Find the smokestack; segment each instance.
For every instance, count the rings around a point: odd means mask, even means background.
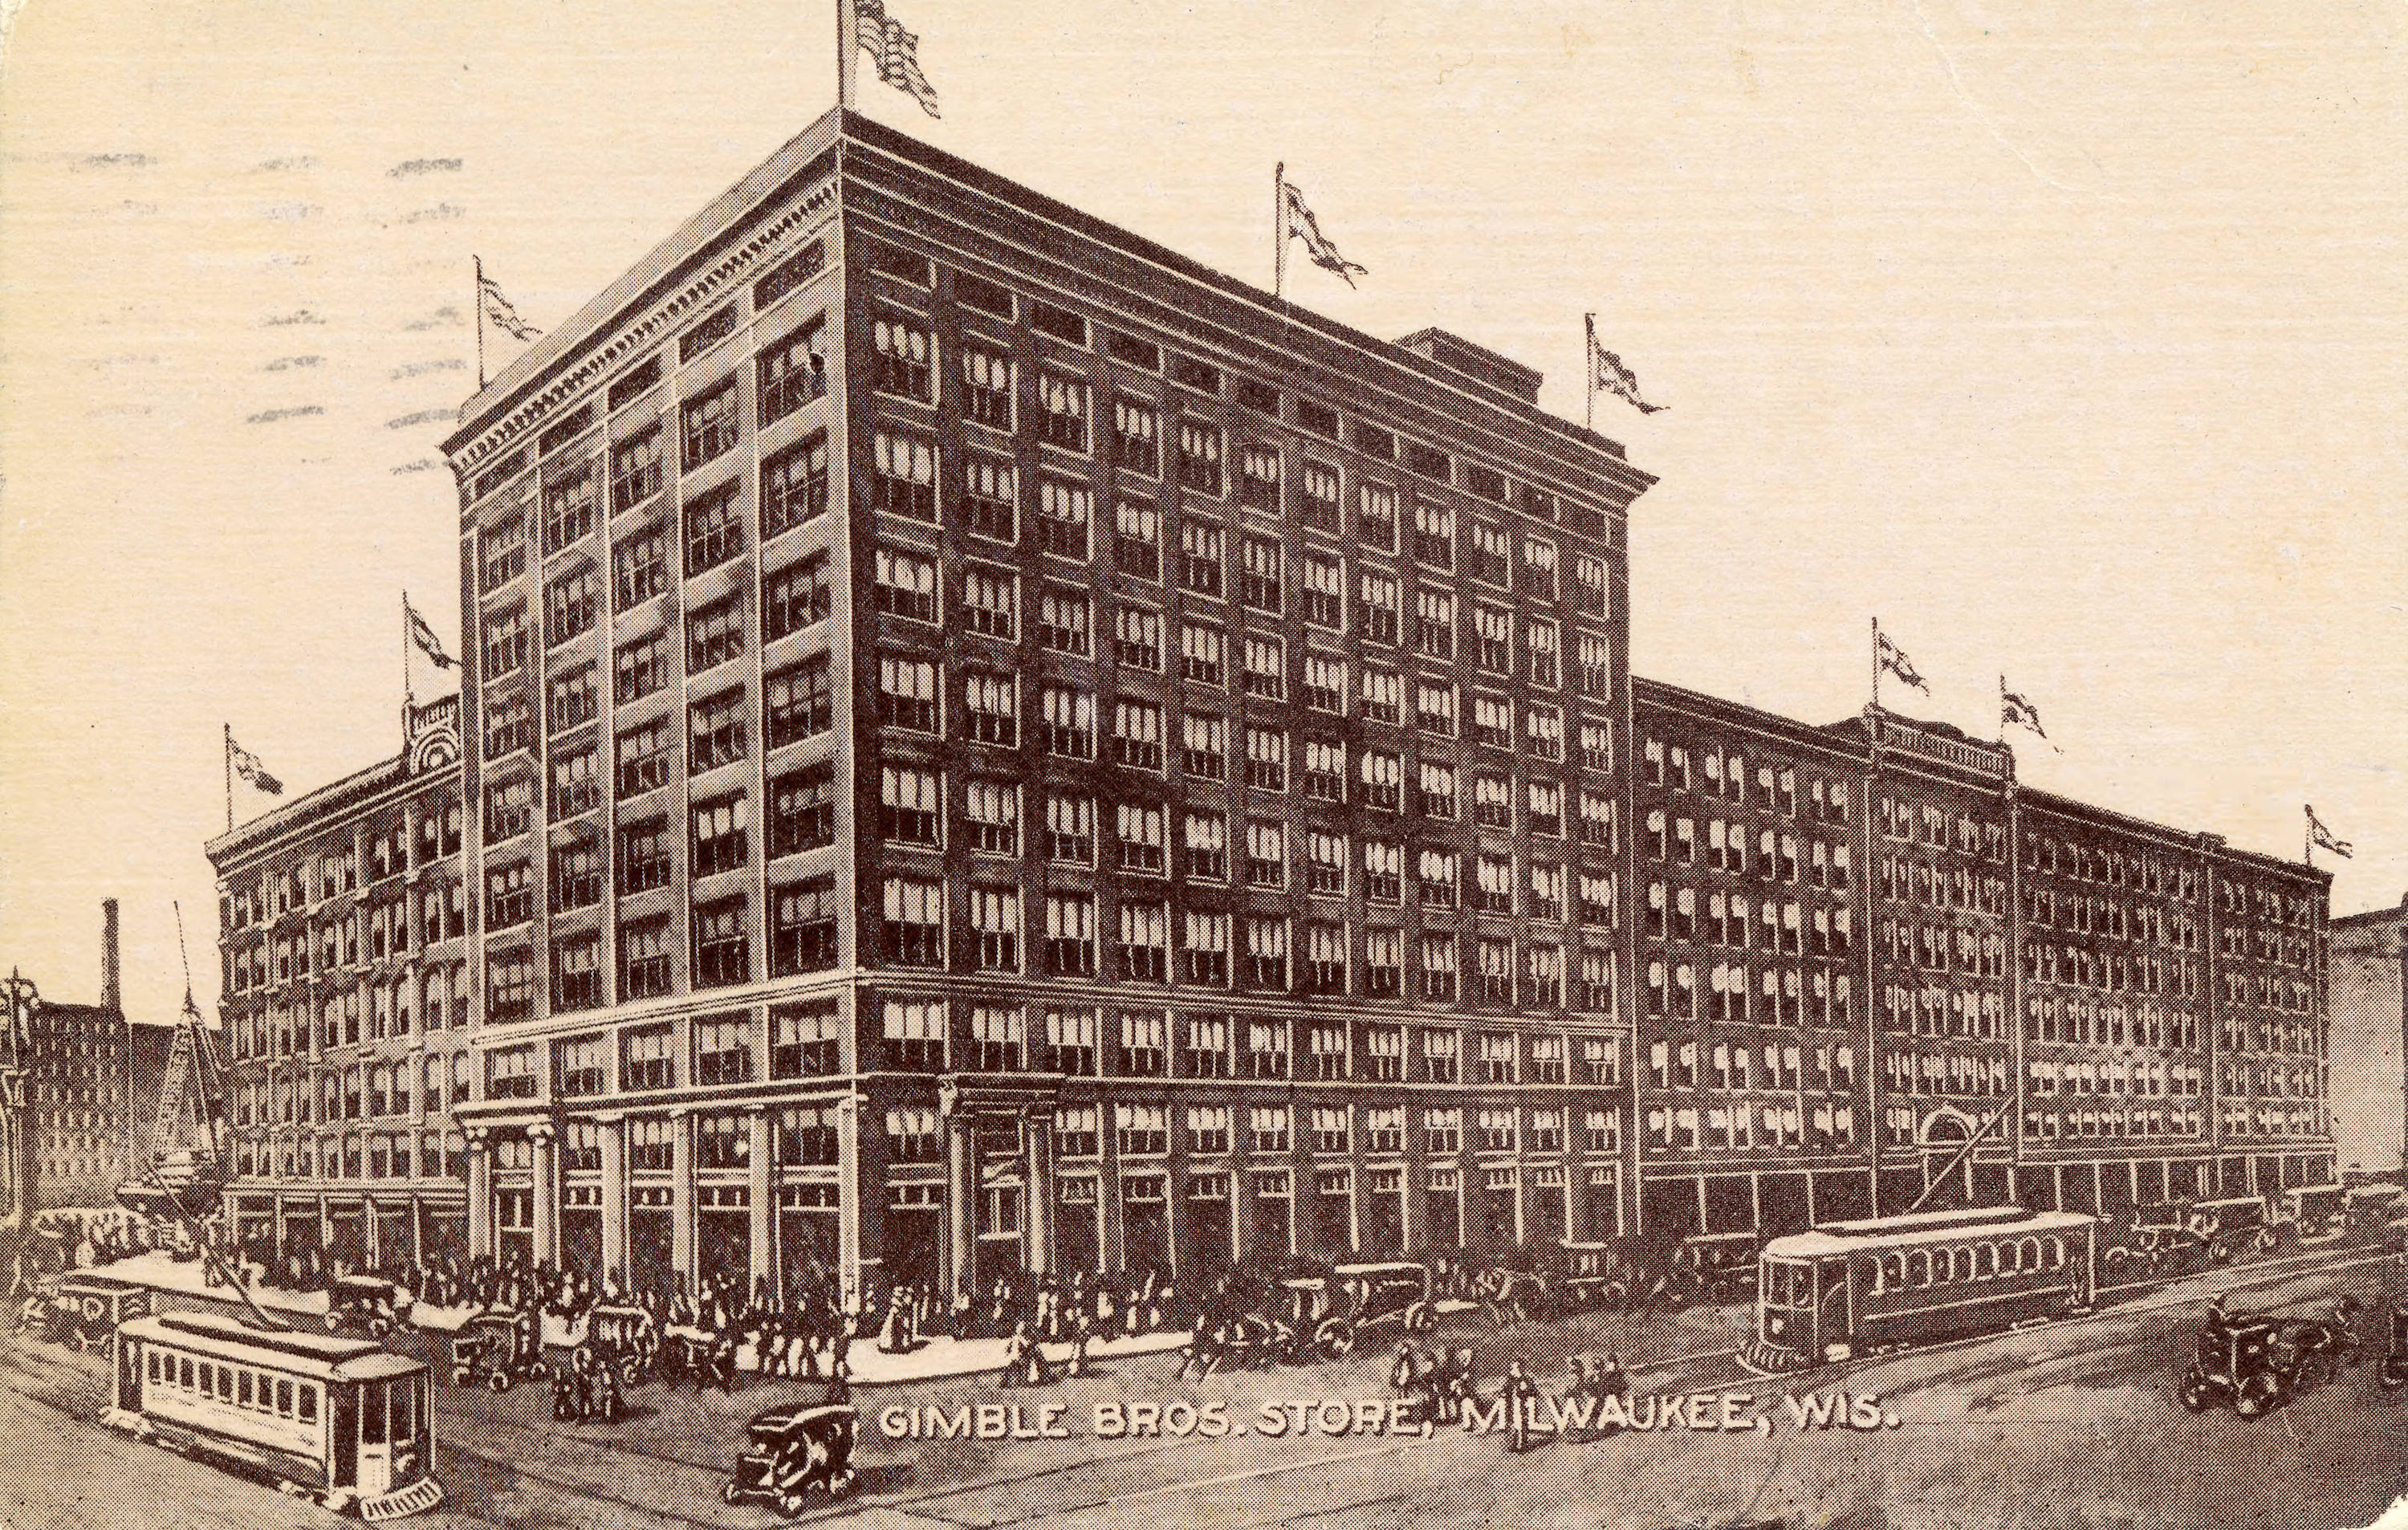
[[[102,905],[104,918],[100,1008],[117,1011],[121,1006],[120,984],[119,906],[116,898],[107,898]]]

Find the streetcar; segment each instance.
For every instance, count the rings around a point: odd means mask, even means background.
[[[1770,1240],[1762,1250],[1756,1334],[1738,1355],[1742,1364],[1764,1374],[1784,1372],[1952,1336],[2060,1317],[2087,1308],[2095,1289],[2096,1218],[2086,1214],[2003,1206],[1838,1223]]]
[[[361,1339],[259,1328],[228,1316],[180,1311],[130,1320],[118,1328],[112,1341],[111,1400],[100,1422],[136,1437],[265,1476],[284,1492],[312,1499],[334,1512],[355,1511],[367,1520],[394,1519],[424,1511],[443,1500],[443,1489],[435,1476],[427,1366]]]

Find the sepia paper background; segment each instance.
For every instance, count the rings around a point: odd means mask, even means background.
[[[1634,670],[1821,722],[1863,706],[1873,613],[1933,681],[1927,713],[1988,736],[1999,674],[2037,703],[2062,753],[2019,739],[2026,780],[2279,855],[2300,853],[2303,801],[2359,848],[2335,881],[2335,913],[2397,902],[2408,885],[2408,559],[2401,534],[2404,62],[2394,5],[1678,3],[1330,5],[922,0],[907,8],[945,117],[872,88],[870,114],[1216,267],[1268,285],[1270,168],[1282,158],[1342,250],[1370,269],[1358,292],[1304,267],[1297,300],[1382,336],[1437,323],[1546,370],[1545,405],[1577,419],[1583,311],[1668,412],[1599,403],[1598,425],[1660,479],[1632,518]],[[538,327],[553,323],[833,101],[834,29],[826,0],[420,0],[379,5],[285,0],[36,0],[8,7],[0,174],[0,955],[65,999],[97,989],[98,899],[123,900],[129,1010],[165,1021],[180,997],[171,900],[181,900],[203,1006],[215,994],[214,898],[201,841],[222,828],[222,724],[297,794],[397,750],[402,591],[456,639],[456,508],[437,445],[473,384],[472,254]],[[237,818],[271,805],[236,784]]]

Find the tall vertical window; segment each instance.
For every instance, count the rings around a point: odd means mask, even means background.
[[[1045,956],[1046,972],[1058,976],[1088,977],[1096,974],[1095,930],[1095,903],[1092,894],[1048,894],[1046,901],[1047,924]]]
[[[875,386],[879,392],[924,403],[934,404],[932,345],[926,330],[897,319],[880,317],[873,322],[872,332],[876,356]]]
[[[738,484],[732,482],[690,502],[684,510],[685,570],[690,578],[724,562],[744,551],[744,508],[738,497]]]
[[[867,497],[873,509],[926,522],[938,520],[935,448],[918,439],[880,431],[873,433],[871,466]]]
[[[1040,439],[1051,445],[1084,454],[1089,449],[1089,390],[1084,382],[1040,373],[1038,379],[1039,423]]]
[[[1011,465],[973,456],[965,460],[962,496],[963,521],[969,532],[1002,542],[1015,542],[1018,529],[1017,472]]]
[[[766,348],[755,360],[758,424],[764,428],[821,396],[825,388],[824,316],[814,316],[801,330]]]
[[[783,450],[765,461],[761,467],[762,535],[766,540],[825,513],[829,501],[827,438],[823,432]]]
[[[937,666],[930,661],[891,653],[879,654],[880,718],[884,725],[932,735],[939,733]]]
[[[696,987],[724,986],[748,981],[750,974],[745,900],[741,896],[695,907],[693,913],[694,980]]]
[[[482,574],[480,588],[482,593],[491,594],[523,574],[526,565],[526,525],[523,517],[514,515],[484,529],[479,536]]]
[[[771,974],[782,976],[826,969],[836,965],[838,951],[838,911],[833,876],[823,876],[772,889]],[[788,1076],[778,1073],[773,1052],[773,1076]],[[835,1039],[832,1034],[826,1039],[832,1051]]]
[[[733,449],[739,434],[736,379],[732,378],[681,405],[682,468],[688,472]]]
[[[547,554],[554,553],[591,536],[595,522],[596,493],[594,471],[588,464],[546,482],[543,492],[544,548]]]
[[[614,608],[624,613],[661,593],[666,587],[669,579],[667,529],[658,523],[636,530],[620,538],[613,549]]]
[[[770,642],[824,620],[833,609],[827,553],[818,551],[797,564],[767,574],[762,580],[762,626],[764,642]]]
[[[1112,457],[1118,466],[1149,477],[1160,477],[1159,415],[1154,407],[1141,401],[1124,397],[1114,399]]]
[[[1009,355],[980,343],[965,343],[961,350],[962,372],[961,412],[966,420],[999,431],[1011,432],[1014,422],[1014,366]]]
[[[1198,493],[1218,496],[1224,492],[1223,452],[1224,445],[1222,431],[1216,426],[1192,420],[1182,420],[1179,428],[1178,476],[1181,485]]]
[[[1087,489],[1048,479],[1040,480],[1038,522],[1040,547],[1045,552],[1083,562],[1092,556],[1091,532],[1092,517],[1092,493]]]
[[[833,765],[822,763],[780,778],[771,784],[770,855],[775,858],[829,845],[835,838],[835,783]]]
[[[829,656],[822,653],[767,675],[764,682],[765,730],[768,748],[775,749],[828,731],[832,724],[832,686]]]
[[[882,943],[889,961],[897,965],[940,967],[943,964],[943,883],[932,879],[891,876],[884,880]]]
[[[614,515],[632,508],[658,492],[663,482],[664,440],[656,422],[626,439],[614,443],[610,450],[612,508]]]

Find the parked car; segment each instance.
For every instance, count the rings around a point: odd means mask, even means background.
[[[1562,1271],[1556,1286],[1568,1306],[1618,1308],[1626,1301],[1629,1288],[1627,1268],[1615,1245],[1607,1241],[1562,1243]]]
[[[2345,1217],[2347,1191],[2338,1183],[2314,1186],[2295,1187],[2283,1192],[2271,1222],[2279,1241],[2289,1246],[2314,1246],[2339,1240],[2347,1231]]]
[[[757,1414],[747,1425],[746,1447],[723,1488],[723,1500],[730,1505],[750,1501],[766,1503],[789,1519],[804,1510],[810,1489],[823,1489],[832,1502],[843,1499],[858,1486],[858,1472],[850,1463],[856,1425],[855,1409],[845,1402],[806,1402]]]
[[[2225,1263],[2243,1252],[2264,1252],[2275,1246],[2276,1233],[2268,1216],[2265,1200],[2258,1196],[2239,1196],[2195,1203],[2189,1210],[2190,1227],[2205,1242],[2211,1262]]]
[[[496,1393],[506,1392],[515,1381],[542,1380],[550,1369],[541,1355],[540,1314],[532,1309],[523,1313],[502,1310],[484,1312],[471,1318],[452,1340],[452,1378],[455,1385],[466,1386],[480,1381]]]
[[[381,1339],[406,1320],[414,1301],[410,1294],[392,1282],[375,1277],[347,1276],[338,1278],[329,1294],[329,1308],[323,1319],[326,1330],[331,1334],[347,1325],[363,1329],[373,1338]]]
[[[79,1351],[105,1346],[122,1322],[149,1314],[154,1309],[150,1287],[113,1278],[82,1274],[66,1274],[42,1285],[37,1292],[38,1305],[27,1308],[26,1325],[37,1328],[43,1339]]]
[[[1326,1274],[1294,1275],[1280,1282],[1288,1298],[1289,1323],[1299,1351],[1308,1346],[1326,1359],[1340,1359],[1350,1353],[1365,1330],[1392,1323],[1410,1333],[1426,1332],[1435,1326],[1436,1317],[1431,1299],[1431,1280],[1427,1265],[1408,1262],[1335,1265]]]
[[[623,1390],[643,1383],[656,1366],[661,1342],[658,1325],[650,1312],[634,1305],[598,1305],[586,1315],[585,1341],[597,1362],[612,1365]]]

